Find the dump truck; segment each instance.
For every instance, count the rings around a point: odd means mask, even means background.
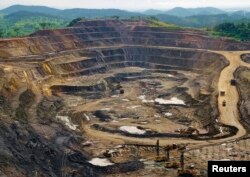
[[[225,96],[225,91],[220,91],[220,96]]]
[[[233,78],[230,82],[232,86],[236,86],[237,85],[237,81],[234,79]]]
[[[124,94],[125,92],[125,90],[124,89],[120,89],[120,94]]]

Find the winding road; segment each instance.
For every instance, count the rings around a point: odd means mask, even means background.
[[[234,126],[238,128],[238,133],[234,136],[229,138],[236,138],[234,139],[244,136],[246,133],[246,131],[239,121],[240,117],[239,111],[237,105],[240,100],[239,99],[239,95],[236,87],[231,85],[230,81],[235,78],[233,74],[238,67],[243,66],[250,67],[250,64],[243,62],[240,57],[242,53],[243,54],[247,52],[246,51],[242,52],[226,52],[222,51],[224,52],[215,52],[225,56],[230,63],[227,67],[223,69],[220,75],[219,81],[218,84],[218,90],[221,91],[225,91],[225,96],[219,96],[218,99],[218,106],[220,114],[220,119],[219,121],[224,124]],[[223,107],[222,103],[225,99],[226,103],[226,107]]]

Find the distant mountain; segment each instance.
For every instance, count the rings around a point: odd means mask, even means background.
[[[92,18],[109,17],[114,16],[118,16],[121,18],[128,18],[134,16],[143,16],[142,14],[138,13],[131,12],[123,10],[115,9],[67,9],[59,12],[58,15],[62,17],[69,18],[73,19],[79,17]]]
[[[219,9],[211,7],[197,8],[184,8],[179,7],[175,8],[165,12],[165,14],[181,17],[184,17],[198,15],[213,15],[224,14],[225,12]]]
[[[199,15],[183,17],[178,17],[165,14],[158,14],[160,15],[156,15],[155,17],[162,21],[163,21],[175,24],[176,25],[188,27],[213,27],[219,24],[227,22],[233,22],[238,23],[245,22],[249,23],[250,21],[250,15],[246,16],[248,15],[241,16],[243,15],[228,14],[208,15]]]
[[[248,17],[246,18],[250,17],[250,12],[249,11],[245,11],[241,10],[242,11],[236,11],[230,14],[232,15],[236,15],[246,17]]]
[[[224,14],[225,12],[225,11],[212,7],[205,7],[203,8],[193,8],[187,9],[191,12],[195,14],[193,15],[213,15]]]
[[[41,6],[29,6],[19,5],[16,5],[9,7],[0,11],[0,14],[9,14],[18,12],[23,11],[37,13],[41,13],[55,16],[59,16],[66,19],[71,20],[75,18],[82,17],[88,18],[107,17],[114,16],[118,16],[122,18],[126,18],[134,16],[143,16],[142,14],[123,10],[115,9],[79,9],[81,8],[69,9],[61,10],[53,8]]]
[[[148,15],[154,15],[163,14],[166,12],[164,11],[153,9],[149,9],[145,11],[144,10],[143,14]]]
[[[176,8],[166,11],[164,14],[175,16],[180,17],[190,16],[194,13],[189,10],[185,8],[180,7],[176,7]]]
[[[46,20],[47,19],[52,20],[50,19],[57,20],[63,20],[63,19],[57,16],[46,14],[34,12],[22,11],[17,11],[19,12],[15,12],[8,15],[5,15],[4,18],[7,22],[11,23],[15,23],[19,21],[26,20],[39,19],[37,18]]]
[[[18,5],[15,5],[11,6],[0,11],[0,13],[4,14],[8,14],[15,13],[21,11],[31,12],[47,14],[53,14],[53,15],[57,14],[60,10],[53,8],[42,6],[30,6]]]
[[[47,19],[52,19],[52,21],[59,19],[60,23],[69,22],[77,18],[101,18],[108,17],[117,16],[121,18],[139,17],[146,17],[153,16],[163,21],[171,23],[177,25],[181,26],[196,27],[212,27],[221,23],[228,22],[250,22],[250,12],[244,11],[225,12],[219,9],[211,7],[199,8],[183,8],[179,7],[166,11],[150,9],[142,13],[132,12],[116,9],[84,9],[78,8],[61,10],[53,8],[41,6],[31,6],[16,5],[0,10],[0,14],[6,14],[3,18],[5,22],[15,23],[19,21],[31,20],[33,16],[36,19],[42,19],[39,21],[50,21]]]
[[[178,7],[171,9],[167,11],[163,11],[152,9],[150,9],[144,12],[144,14],[149,15],[154,15],[163,14],[175,16],[180,17],[184,17],[196,15],[213,15],[224,14],[225,12],[219,9],[211,7],[197,8],[187,8]]]

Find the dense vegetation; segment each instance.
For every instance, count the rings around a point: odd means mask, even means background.
[[[48,15],[36,13],[28,12],[17,12],[12,14],[3,16],[3,14],[0,18],[0,37],[4,38],[5,37],[12,37],[23,36],[28,35],[38,30],[45,29],[50,29],[59,28],[65,26],[68,22],[60,18]]]
[[[153,27],[163,27],[169,29],[173,29],[173,30],[177,29],[181,29],[182,28],[178,26],[171,23],[169,23],[161,21],[155,17],[153,16],[149,16],[151,17],[144,18],[150,22],[150,26]]]
[[[178,7],[165,11],[158,10],[152,9],[150,9],[144,12],[145,14],[149,15],[153,15],[162,14],[174,16],[179,17],[184,17],[198,15],[216,15],[225,13],[224,11],[216,8],[210,7],[191,8],[187,8]]]
[[[70,9],[62,10],[41,6],[29,6],[15,5],[0,11],[0,37],[12,37],[28,35],[38,30],[60,28],[74,25],[78,20],[98,18],[106,18],[125,19],[151,19],[151,26],[160,26],[172,29],[176,29],[182,27],[193,27],[213,29],[213,34],[232,37],[241,40],[249,40],[249,33],[250,13],[241,11],[228,13],[216,8],[195,8],[193,9],[177,8],[167,11],[150,10],[140,13],[132,12],[116,9]],[[231,26],[228,24],[231,23]]]
[[[222,36],[225,36],[235,38],[242,41],[250,41],[250,23],[241,23],[237,24],[233,23],[223,23],[219,25],[217,25],[214,29],[214,34]]]
[[[163,21],[175,24],[180,26],[191,27],[203,28],[206,27],[212,28],[222,23],[230,22],[239,23],[246,23],[250,22],[250,13],[249,15],[245,17],[242,15],[225,14],[211,15],[197,15],[193,16],[183,17],[172,16],[164,14],[160,14],[155,16],[156,17],[162,21]]]

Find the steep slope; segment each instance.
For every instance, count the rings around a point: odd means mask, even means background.
[[[75,27],[71,28],[54,30],[46,30],[38,32],[26,38],[5,39],[0,41],[1,51],[0,57],[4,58],[22,56],[40,55],[45,53],[50,54],[68,50],[72,50],[90,47],[97,47],[119,45],[127,45],[131,44],[135,45],[164,46],[178,47],[202,49],[225,50],[245,50],[249,49],[250,43],[248,42],[240,43],[236,41],[227,39],[215,38],[210,37],[205,33],[201,31],[177,30],[174,31],[159,27],[150,27],[147,22],[143,22],[129,21],[130,20],[124,21],[108,20],[106,21],[97,20],[93,21],[87,21],[78,23]]]

